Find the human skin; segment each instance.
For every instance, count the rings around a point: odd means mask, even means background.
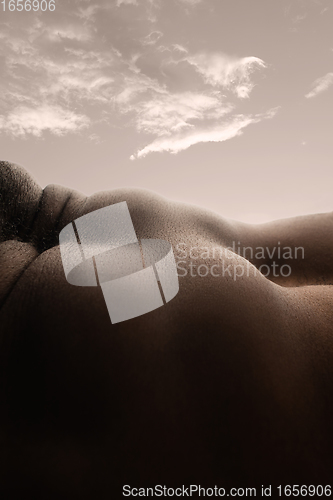
[[[116,189],[88,197],[60,186],[49,186],[42,190],[22,167],[6,162],[0,162],[0,318],[1,414],[0,491],[4,498],[122,498],[122,486],[145,487],[159,484],[171,487],[193,484],[209,487],[260,487],[264,485],[330,485],[333,463],[332,415],[333,365],[332,214],[321,214],[258,225],[250,225],[228,220],[199,208],[169,201],[151,192],[134,189]],[[117,324],[111,324],[101,289],[97,287],[77,287],[69,284],[64,275],[58,243],[59,231],[72,221],[88,212],[126,200],[138,238],[160,238],[171,242],[177,258],[177,246],[205,248],[230,247],[234,241],[246,246],[302,246],[306,258],[293,261],[291,277],[268,279],[255,269],[264,263],[254,258],[251,263],[229,250],[221,257],[196,258],[195,265],[247,265],[249,272],[240,277],[187,276],[179,278],[179,294],[163,307],[142,316]]]

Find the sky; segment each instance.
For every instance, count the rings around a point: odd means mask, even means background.
[[[89,195],[97,191],[122,187],[135,187],[149,189],[171,199],[198,205],[230,218],[255,223],[299,215],[333,210],[333,0],[98,0],[55,0],[54,11],[9,11],[6,0],[6,11],[0,3],[0,136],[1,158],[24,166],[43,187],[50,183],[65,185]]]

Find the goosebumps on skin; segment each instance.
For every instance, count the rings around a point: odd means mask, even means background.
[[[7,162],[0,162],[0,337],[1,411],[0,486],[1,498],[86,499],[122,498],[122,486],[145,487],[159,484],[171,487],[193,484],[209,487],[259,487],[263,484],[329,484],[333,463],[332,415],[333,365],[332,214],[307,216],[255,226],[226,220],[219,216],[195,207],[169,201],[148,191],[122,189],[86,196],[59,186],[49,186],[42,190],[21,167]],[[232,266],[246,265],[249,271],[235,280],[232,276],[180,277],[180,292],[168,304],[146,315],[112,326],[100,287],[74,287],[65,280],[58,243],[59,232],[71,221],[89,212],[122,201],[127,202],[138,238],[160,238],[171,242],[177,258],[177,248],[228,248],[235,242],[244,247],[266,247],[271,250],[278,245],[304,248],[304,259],[293,260],[291,276],[268,279],[255,269],[262,264],[272,265],[267,255],[263,261],[252,257],[252,264],[235,253],[198,255],[195,264]]]

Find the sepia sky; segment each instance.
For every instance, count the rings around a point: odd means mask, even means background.
[[[87,193],[119,187],[139,187],[149,189],[176,200],[192,203],[218,212],[223,216],[255,223],[295,215],[333,210],[333,0],[97,0],[57,0],[54,12],[0,12],[0,134],[1,159],[17,162],[27,168],[43,187],[49,183],[62,184]]]

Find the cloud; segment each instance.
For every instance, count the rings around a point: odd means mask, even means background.
[[[200,3],[203,1],[201,0],[179,0],[184,4],[191,5],[195,5]]]
[[[92,39],[92,34],[90,30],[85,26],[80,26],[71,24],[73,25],[53,27],[44,29],[44,34],[52,41],[61,43],[62,39],[75,40],[79,42],[86,42]]]
[[[325,91],[329,89],[333,84],[333,72],[329,72],[324,76],[317,79],[312,84],[313,88],[310,92],[305,95],[306,98],[312,98]]]
[[[170,47],[163,46],[163,52],[176,50],[180,55],[180,59],[174,61],[173,56],[165,62],[164,69],[170,65],[181,73],[184,69],[184,63],[201,77],[198,82],[201,87],[200,91],[171,92],[166,86],[162,87],[151,88],[152,92],[147,96],[142,95],[139,101],[133,99],[133,95],[128,86],[121,96],[126,98],[127,112],[133,112],[133,122],[139,132],[156,136],[151,142],[131,157],[131,159],[141,158],[152,152],[167,151],[171,153],[176,153],[200,142],[218,142],[227,140],[240,134],[242,130],[250,124],[274,116],[276,111],[260,115],[246,116],[238,114],[231,116],[238,106],[234,99],[241,100],[249,96],[254,84],[251,78],[252,73],[257,69],[266,67],[265,63],[257,57],[233,58],[221,53],[202,53],[190,55],[187,49],[174,44]],[[188,78],[195,82],[194,75]],[[231,115],[226,121],[226,115]]]
[[[232,91],[240,98],[248,98],[254,86],[250,79],[252,73],[259,68],[265,68],[266,64],[261,59],[254,57],[235,58],[219,53],[212,54],[206,53],[200,53],[183,59],[195,67],[196,71],[200,73],[208,84],[221,87]]]
[[[85,21],[93,20],[94,16],[98,10],[98,5],[89,5],[86,7],[79,7],[77,13],[78,17],[79,17]]]
[[[96,143],[101,139],[94,133],[93,125],[100,123],[123,127],[132,126],[147,145],[133,157],[142,157],[153,151],[169,151],[175,153],[199,142],[223,141],[240,134],[248,125],[264,118],[253,113],[242,114],[242,100],[249,97],[255,84],[255,73],[266,68],[266,64],[257,57],[232,57],[220,52],[194,52],[181,31],[176,31],[172,16],[176,13],[188,21],[188,10],[183,5],[199,3],[194,0],[176,0],[167,4],[156,0],[101,0],[97,3],[81,0],[66,4],[66,8],[46,17],[47,13],[24,19],[18,15],[14,32],[9,24],[2,24],[0,51],[0,67],[2,78],[0,82],[0,131],[20,138],[30,133],[40,138],[46,131],[59,135],[84,131],[86,138]],[[152,28],[152,14],[170,16],[171,23],[157,21]],[[125,4],[132,4],[135,8],[125,8]]]
[[[180,51],[178,52],[188,53],[188,50],[183,46],[179,44],[173,44],[172,46],[173,50]]]
[[[168,64],[172,64],[180,71],[184,62],[200,76],[199,83],[202,89],[198,91],[171,92],[166,86],[153,88],[148,96],[141,95],[140,101],[133,99],[133,93],[128,90],[128,86],[121,96],[126,98],[127,112],[132,112],[134,124],[139,132],[156,136],[150,143],[131,157],[131,159],[141,158],[152,152],[167,151],[171,153],[177,153],[199,142],[218,142],[227,140],[240,134],[245,127],[268,117],[272,117],[275,113],[250,116],[239,115],[231,116],[225,121],[225,117],[235,111],[237,104],[235,97],[239,100],[248,97],[254,85],[250,78],[255,67],[267,67],[263,61],[254,57],[238,58],[232,58],[222,54],[198,54],[190,56],[185,50],[180,50],[181,60],[175,61],[171,58]]]
[[[155,45],[158,41],[163,35],[164,34],[160,31],[154,31],[150,33],[150,34],[143,38],[142,43],[144,45]]]
[[[219,119],[223,116],[231,111],[232,107],[229,103],[224,102],[219,93],[202,93],[186,92],[174,94],[166,92],[163,95],[159,94],[147,101],[140,104],[137,109],[136,126],[139,131],[160,136],[168,136],[174,133],[177,133],[184,129],[194,128],[196,123],[199,122]]]
[[[279,109],[275,108],[266,113],[253,116],[245,116],[241,115],[235,116],[229,121],[221,124],[216,124],[203,128],[199,128],[182,132],[175,135],[158,138],[129,158],[132,160],[144,157],[150,153],[155,152],[168,152],[174,154],[187,149],[191,146],[199,143],[216,142],[222,142],[238,136],[242,134],[243,129],[252,124],[257,123],[264,119],[273,118]]]
[[[117,0],[117,5],[118,7],[123,4],[128,5],[138,5],[138,1],[136,0]]]
[[[288,0],[283,7],[284,16],[287,18],[290,24],[290,31],[298,31],[298,29],[295,25],[302,23],[303,21],[311,16],[315,15],[317,16],[322,14],[329,10],[329,6],[326,7],[323,4],[327,3],[329,5],[330,0]],[[283,2],[280,3],[283,5]]]
[[[30,108],[26,106],[21,106],[13,110],[6,118],[0,116],[0,129],[4,130],[14,136],[22,136],[29,134],[39,137],[46,131],[51,131],[56,135],[63,135],[68,132],[76,132],[88,126],[90,121],[86,116],[75,114],[74,112],[64,109],[59,106],[50,106],[44,105],[36,108]]]
[[[42,54],[37,48],[24,41],[11,40],[8,44],[12,50],[7,52],[6,63],[7,75],[5,93],[10,104],[14,87],[17,95],[21,94],[32,103],[43,101],[54,104],[60,99],[65,100],[67,104],[83,100],[104,102],[110,98],[109,88],[114,80],[109,70],[110,66],[122,65],[117,54],[111,50],[106,54],[95,51],[79,49],[62,48],[65,54],[65,58],[57,59],[51,56]]]

